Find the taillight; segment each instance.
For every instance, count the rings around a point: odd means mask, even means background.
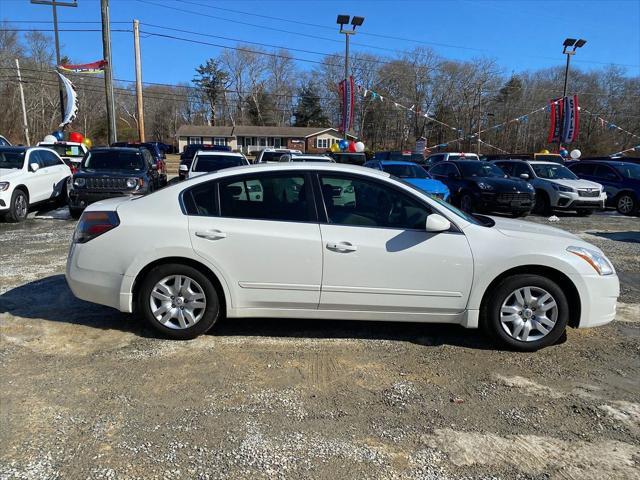
[[[77,173],[78,169],[75,165],[71,165],[70,168],[72,174],[73,174]]]
[[[106,211],[85,211],[82,215],[75,229],[73,240],[74,243],[85,243],[110,230],[118,226],[120,222],[117,213],[114,211],[104,212]]]

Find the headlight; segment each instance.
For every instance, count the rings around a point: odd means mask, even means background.
[[[135,178],[128,178],[126,181],[126,187],[130,189],[131,189],[135,188],[138,184],[137,179]]]
[[[534,187],[531,184],[527,183],[527,189],[531,191],[534,191]]]
[[[493,186],[483,182],[477,182],[478,187],[483,190],[494,190],[494,188]]]
[[[9,187],[9,182],[0,182],[0,191],[6,191]]]
[[[83,178],[75,178],[73,182],[74,187],[84,187],[86,183],[85,179]]]
[[[556,191],[567,192],[575,192],[575,190],[573,188],[558,184],[552,183],[552,188],[556,190]]]
[[[614,269],[612,265],[606,257],[598,252],[597,251],[581,247],[570,246],[566,250],[581,258],[591,265],[600,275],[610,275],[614,273]]]

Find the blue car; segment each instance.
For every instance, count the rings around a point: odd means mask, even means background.
[[[384,171],[409,183],[429,194],[445,201],[449,201],[450,192],[447,186],[443,183],[434,179],[420,166],[415,163],[407,161],[377,160],[373,160],[364,164],[363,166]]]
[[[617,161],[580,160],[568,165],[568,168],[580,178],[593,181],[602,185],[607,195],[607,205],[616,208],[618,212],[624,215],[638,215],[640,208],[640,165],[631,162]]]

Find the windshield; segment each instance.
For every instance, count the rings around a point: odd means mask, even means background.
[[[533,168],[535,173],[539,178],[550,179],[569,179],[573,180],[578,178],[574,173],[563,165],[555,164],[530,164]]]
[[[483,226],[487,226],[482,222],[477,219],[471,215],[464,212],[458,209],[452,205],[445,201],[433,196],[426,194],[428,196],[442,207],[443,207],[450,212],[472,224]],[[421,194],[421,195],[425,195],[424,191],[412,184],[402,180],[403,179],[396,179],[413,190]]]
[[[144,166],[142,157],[138,152],[130,151],[124,151],[107,150],[103,151],[90,151],[85,158],[81,167],[83,169],[106,170],[128,170],[137,171],[142,170]]]
[[[423,168],[416,165],[396,164],[382,164],[383,171],[400,178],[413,178],[426,179],[430,177]]]
[[[242,157],[226,155],[200,155],[196,157],[192,170],[195,172],[211,172],[242,165],[245,165],[245,161]]]
[[[462,171],[463,177],[504,177],[506,176],[503,170],[502,170],[497,166],[491,163],[477,162],[479,163],[462,163],[458,164]]]
[[[448,160],[479,160],[479,157],[475,154],[467,154],[463,155],[457,154],[449,154]]]
[[[20,169],[23,167],[25,154],[24,150],[0,150],[0,169]]]
[[[43,144],[40,146],[42,146],[55,151],[59,156],[64,157],[77,157],[80,161],[85,154],[79,146],[75,146],[59,144],[53,144],[49,145]]]
[[[640,180],[640,165],[628,163],[621,165],[615,165],[614,168],[622,175],[626,178]]]
[[[261,162],[278,162],[283,154],[288,153],[286,152],[263,152],[261,160]]]

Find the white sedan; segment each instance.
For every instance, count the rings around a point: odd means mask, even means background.
[[[468,215],[383,172],[351,165],[291,162],[232,168],[177,184],[139,199],[117,198],[92,204],[84,213],[76,229],[67,263],[66,279],[76,297],[128,312],[139,312],[151,326],[173,339],[189,339],[208,331],[220,317],[264,317],[430,322],[459,324],[469,328],[482,327],[509,348],[531,351],[557,342],[568,326],[584,328],[605,324],[614,320],[620,283],[611,264],[600,249],[562,230],[521,221]]]

